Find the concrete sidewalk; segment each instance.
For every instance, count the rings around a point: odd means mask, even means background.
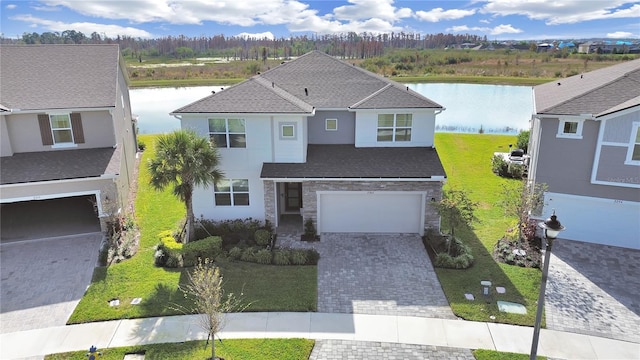
[[[423,318],[403,316],[314,313],[236,313],[227,315],[227,324],[224,331],[219,334],[221,338],[290,338],[333,339],[442,346],[455,348],[486,349],[529,354],[533,330],[529,327],[458,320]],[[4,334],[0,334],[0,359],[32,358],[52,353],[80,350],[88,350],[93,344],[103,352],[112,347],[155,343],[180,342],[207,338],[206,334],[197,324],[197,315],[191,315],[128,320],[121,320],[55,327]],[[538,354],[560,359],[640,359],[640,344],[585,335],[542,329]]]

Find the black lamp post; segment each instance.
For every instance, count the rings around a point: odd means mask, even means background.
[[[534,329],[532,344],[530,355],[530,360],[536,360],[539,338],[542,314],[544,306],[545,291],[548,274],[549,265],[553,242],[561,231],[565,229],[557,219],[554,211],[550,218],[538,224],[538,226],[544,229],[545,251],[545,256],[540,291],[537,306],[537,310]]]

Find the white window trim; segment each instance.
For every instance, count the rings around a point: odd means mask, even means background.
[[[213,132],[208,129],[209,136],[214,135],[225,135],[226,143],[226,147],[220,147],[218,148],[235,149],[242,149],[246,148],[246,141],[247,137],[246,132],[246,120],[243,118],[228,118],[216,117],[212,117],[207,119],[207,126],[209,125],[208,122],[211,119],[225,119],[225,131]],[[245,130],[244,132],[231,132],[229,129],[229,119],[239,120],[243,120],[244,124]],[[245,136],[245,147],[231,147],[230,135],[238,135],[241,134]],[[216,146],[220,146],[217,143]]]
[[[632,157],[634,148],[636,143],[635,142],[638,130],[639,132],[640,130],[640,122],[635,122],[632,124],[632,128],[629,142],[627,152],[626,158],[624,164],[627,165],[631,165],[640,166],[640,160],[633,160]]]
[[[250,206],[251,203],[250,198],[250,187],[248,191],[234,191],[233,184],[234,180],[246,180],[248,185],[248,179],[226,179],[229,183],[229,191],[216,191],[215,186],[213,190],[214,192],[214,205],[224,207],[243,207]],[[230,205],[221,205],[216,203],[215,194],[229,194],[230,198]],[[246,194],[249,198],[249,204],[245,205],[236,205],[234,199],[234,194]]]
[[[383,141],[377,140],[377,135],[376,138],[376,142],[381,143],[397,143],[395,142],[404,143],[410,143],[413,139],[413,135],[411,135],[411,139],[407,141],[402,141],[396,140],[396,129],[409,129],[413,133],[413,120],[413,113],[381,113],[377,115],[392,114],[394,118],[393,121],[393,126],[389,127],[381,127],[376,123],[376,134],[378,130],[383,129],[392,129],[392,141]],[[407,126],[397,127],[397,115],[411,115],[411,126]],[[376,122],[379,121],[376,118]]]
[[[584,119],[564,119],[560,118],[559,121],[558,131],[556,135],[556,138],[579,139],[583,139],[582,133],[583,129]],[[564,133],[564,125],[568,122],[572,122],[577,123],[577,130],[575,134]]]
[[[336,118],[328,118],[326,119],[325,120],[325,131],[337,131],[338,129],[338,119]],[[335,121],[335,129],[330,129],[328,126],[329,121]]]
[[[296,124],[294,123],[279,123],[280,129],[280,139],[283,140],[296,140],[297,138],[297,133]],[[293,135],[291,136],[285,136],[284,133],[284,129],[290,127],[293,129]]]
[[[73,148],[79,146],[75,142],[73,131],[73,125],[71,121],[70,114],[68,113],[49,113],[48,115],[49,119],[49,123],[51,131],[52,139],[54,143],[50,148]],[[69,123],[69,128],[54,128],[52,120],[52,116],[67,116]],[[71,142],[56,142],[55,135],[55,131],[64,130],[68,129],[71,133]]]

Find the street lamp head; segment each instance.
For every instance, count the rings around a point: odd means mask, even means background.
[[[555,214],[555,210],[553,210],[551,217],[544,221],[539,223],[539,226],[545,230],[545,234],[546,238],[551,239],[555,239],[561,231],[565,230],[565,227],[561,225],[561,223],[557,220],[557,216]]]

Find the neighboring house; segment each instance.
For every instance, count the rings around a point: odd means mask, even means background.
[[[434,145],[435,116],[444,108],[406,87],[320,52],[314,51],[269,70],[248,80],[176,110],[172,114],[181,119],[181,125],[211,138],[220,150],[222,170],[227,178],[213,188],[196,190],[194,197],[194,215],[215,220],[243,218],[266,219],[278,226],[282,214],[300,214],[303,220],[312,219],[320,232],[424,233],[425,228],[439,228],[439,217],[429,203],[441,199],[442,185],[447,178]]]
[[[543,215],[548,217],[555,208],[559,220],[567,228],[560,236],[568,239],[640,249],[640,59],[536,86],[534,90],[535,106],[530,144],[531,164],[529,170],[529,180],[549,186],[545,196]]]
[[[135,121],[131,113],[127,75],[118,45],[29,45],[25,46],[1,45],[0,50],[0,152],[1,156],[0,181],[0,200],[4,211],[11,211],[11,204],[30,202],[35,206],[46,203],[38,200],[79,198],[79,205],[90,201],[96,205],[88,207],[94,219],[101,218],[100,223],[104,231],[104,218],[107,213],[116,212],[126,203],[133,174],[137,150],[135,134]],[[51,214],[66,211],[48,200]]]

